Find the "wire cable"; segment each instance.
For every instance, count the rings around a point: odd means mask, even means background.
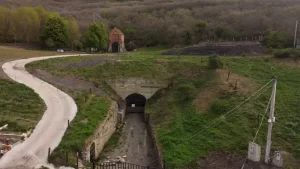
[[[248,101],[263,89],[272,82],[275,80],[273,79],[271,80],[262,87],[249,97],[241,103],[223,115],[222,115],[218,118],[217,118],[214,120],[213,121],[210,125],[206,126],[206,127],[195,134],[186,140],[187,141],[191,140],[193,138],[204,131],[208,129],[213,125],[219,121],[224,117],[228,115],[241,106]]]
[[[252,142],[254,143],[257,137],[261,127],[263,123],[263,121],[265,117],[265,115],[266,115],[270,105],[272,97],[272,95],[271,95],[266,109],[262,119],[260,125],[257,130],[256,133]],[[241,168],[242,169],[244,169],[246,162],[248,158],[247,155],[246,157]]]
[[[252,98],[261,91],[263,91],[259,96],[267,90],[268,89],[270,88],[269,84],[275,80],[273,79],[270,80],[270,81],[263,86],[253,94],[241,103],[235,107],[231,110],[226,113],[224,114],[226,115],[221,115],[220,117],[215,119],[211,124],[207,126],[202,130],[199,132],[198,132],[186,140],[184,141],[188,141],[190,140],[199,134],[210,128],[213,124],[217,123],[223,117],[228,115],[241,106]],[[148,166],[161,159],[159,159],[159,158],[155,160],[150,163],[149,164]],[[266,87],[268,87],[264,90],[263,90]]]

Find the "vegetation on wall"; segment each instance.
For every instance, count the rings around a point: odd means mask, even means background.
[[[57,165],[69,165],[66,162],[65,154],[68,153],[69,164],[73,166],[76,164],[76,158],[77,152],[79,153],[83,150],[85,143],[86,139],[90,137],[98,126],[100,122],[104,120],[108,111],[111,101],[104,97],[96,95],[89,93],[81,93],[77,95],[75,100],[78,107],[78,111],[76,116],[74,120],[72,121],[63,138],[62,141],[52,154],[49,160]]]

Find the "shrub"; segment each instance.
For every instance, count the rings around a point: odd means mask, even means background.
[[[268,34],[267,39],[267,47],[272,48],[282,48],[287,47],[288,43],[289,40],[287,35],[285,33],[274,31],[272,31]]]
[[[248,55],[246,53],[241,53],[243,54],[240,56],[245,57]]]
[[[178,100],[183,101],[185,101],[190,100],[195,98],[197,94],[197,90],[195,86],[194,85],[190,83],[191,84],[181,84],[177,87],[177,91],[176,93]]]
[[[287,49],[284,49],[278,50],[274,52],[274,57],[279,58],[283,58],[296,57],[300,57],[300,50],[296,49],[292,49],[291,48]]]
[[[209,57],[208,67],[211,69],[214,69],[223,68],[223,64],[220,59],[218,55],[213,55]]]
[[[215,114],[223,114],[229,111],[230,109],[230,105],[229,101],[224,99],[222,99],[215,101],[212,105],[211,104],[210,111]]]
[[[284,49],[280,50],[278,50],[274,52],[274,57],[279,58],[287,58],[291,56],[288,50]]]

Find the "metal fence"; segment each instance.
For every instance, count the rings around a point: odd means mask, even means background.
[[[137,164],[125,163],[115,163],[112,162],[108,163],[93,163],[91,167],[80,167],[77,169],[158,169],[155,167],[145,166],[135,165]]]

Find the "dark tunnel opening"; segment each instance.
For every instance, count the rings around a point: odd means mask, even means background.
[[[135,93],[133,94],[132,94],[127,97],[126,98],[126,113],[144,113],[146,104],[146,98],[142,95]]]

